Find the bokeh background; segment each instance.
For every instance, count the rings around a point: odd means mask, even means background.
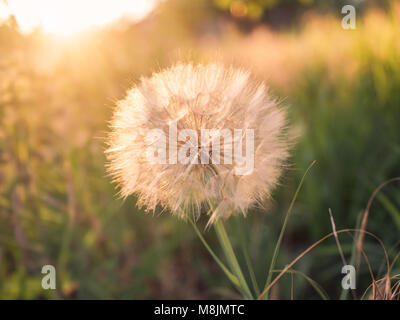
[[[122,21],[69,35],[49,33],[39,27],[27,31],[22,29],[17,16],[3,16],[0,28],[0,298],[5,299],[169,299],[238,298],[237,293],[204,248],[189,224],[167,214],[153,216],[136,209],[134,196],[122,201],[106,173],[104,151],[108,124],[116,101],[143,76],[147,76],[178,61],[210,62],[218,61],[248,68],[288,106],[293,131],[299,138],[288,169],[274,195],[274,203],[266,210],[253,210],[247,219],[230,219],[228,230],[244,264],[239,248],[246,242],[260,284],[264,283],[272,253],[286,211],[302,174],[313,160],[319,161],[307,178],[294,208],[276,268],[282,268],[315,241],[332,231],[327,208],[332,208],[337,228],[355,228],[373,190],[384,181],[400,175],[400,5],[397,1],[229,0],[168,0],[157,3],[148,14],[135,21]],[[397,245],[400,238],[400,183],[392,183],[383,189],[372,205],[367,229],[382,239],[392,259],[399,251]],[[341,291],[341,261],[334,239],[329,239],[303,258],[295,267],[319,283],[332,298],[338,298]],[[364,248],[377,277],[383,260],[383,250],[367,237]],[[293,293],[296,299],[320,298],[306,280],[295,275]],[[358,12],[356,30],[343,30],[341,9],[344,4],[353,4]],[[57,272],[57,290],[43,290],[41,268],[47,264],[55,265]],[[290,276],[285,276],[273,290],[273,298],[290,299]],[[363,262],[357,285],[361,293],[371,282],[367,267]],[[344,252],[349,258],[354,240],[344,233],[340,238]],[[206,229],[205,236],[220,254],[213,229]],[[400,273],[400,264],[396,263],[393,272]],[[2,0],[1,12],[8,3]],[[202,231],[206,221],[199,220]]]

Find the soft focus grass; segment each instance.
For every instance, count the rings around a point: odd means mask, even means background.
[[[285,97],[283,102],[289,106],[294,134],[300,137],[293,154],[292,165],[287,171],[268,214],[258,209],[246,219],[238,218],[243,229],[240,237],[233,237],[233,245],[239,249],[244,237],[249,242],[247,247],[259,284],[264,281],[282,220],[300,177],[313,159],[319,161],[305,181],[284,238],[276,269],[280,269],[304,248],[331,231],[327,208],[332,208],[338,229],[354,226],[370,195],[381,182],[400,174],[400,15],[398,6],[385,13],[373,9],[359,19],[356,31],[343,31],[336,16],[307,15],[299,26],[290,30],[273,31],[262,25],[249,32],[244,32],[199,2],[195,10],[184,5],[165,4],[156,14],[140,24],[126,29],[111,29],[82,34],[75,38],[58,39],[40,34],[22,35],[9,26],[0,26],[0,298],[200,298],[237,297],[188,224],[167,215],[154,217],[137,210],[133,196],[125,201],[119,199],[105,172],[104,139],[113,105],[141,75],[147,75],[179,59],[201,61],[221,60],[248,67],[271,85],[273,93]],[[389,249],[400,237],[400,193],[399,184],[386,187],[371,209],[368,230],[382,238]],[[341,264],[333,238],[301,261],[297,269],[320,283],[333,298],[340,294]],[[57,291],[41,290],[41,266],[52,263],[57,268]],[[316,294],[307,282],[295,277],[294,298],[316,298]],[[272,293],[272,297],[290,298],[290,277],[286,276]],[[383,253],[372,243],[366,242],[365,248],[373,265],[379,267]],[[344,254],[350,254],[352,238],[342,235]],[[371,282],[362,266],[360,288],[366,288]],[[205,232],[211,243],[217,244],[211,232]],[[227,228],[230,235],[238,234],[233,225]]]

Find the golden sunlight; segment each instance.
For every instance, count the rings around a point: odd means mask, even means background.
[[[146,16],[153,8],[158,0],[114,0],[110,1],[84,0],[34,0],[8,0],[2,6],[0,1],[0,18],[13,14],[23,32],[30,32],[36,27],[41,26],[45,32],[68,35],[97,26],[103,26],[116,21],[121,18],[128,18],[134,20],[139,20]]]

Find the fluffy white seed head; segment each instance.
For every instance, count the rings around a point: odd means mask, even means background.
[[[119,186],[123,197],[134,194],[138,197],[138,206],[145,206],[147,210],[154,211],[158,206],[183,218],[193,215],[196,219],[202,212],[212,211],[209,223],[228,217],[233,213],[241,212],[245,214],[250,207],[271,197],[271,192],[277,183],[288,155],[288,145],[285,135],[286,116],[284,111],[269,94],[263,84],[253,80],[248,72],[231,67],[227,68],[217,64],[202,65],[178,64],[149,78],[142,78],[139,85],[128,92],[126,98],[118,103],[111,124],[107,154],[110,173]],[[244,133],[249,128],[254,134],[254,167],[246,174],[238,174],[238,170],[244,164],[233,156],[231,163],[223,157],[224,146],[232,152],[234,143],[242,143],[242,153],[246,154],[246,134],[230,141],[221,138],[218,142],[222,154],[219,165],[211,161],[205,164],[198,160],[206,152],[211,158],[213,154],[200,142],[202,129],[230,130],[233,134],[235,129]],[[187,143],[169,135],[172,123],[176,125],[178,132],[188,128],[198,134],[199,142],[196,146],[197,153],[189,163],[173,163],[169,148],[176,147],[178,151]],[[149,149],[156,142],[148,137],[156,128],[166,133],[166,163],[151,163],[147,157]]]

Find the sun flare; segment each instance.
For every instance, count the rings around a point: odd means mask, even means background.
[[[72,34],[89,29],[95,26],[103,26],[125,17],[134,20],[139,20],[148,14],[154,7],[156,0],[117,0],[107,1],[87,0],[83,1],[79,0],[34,0],[7,0],[6,5],[2,4],[0,0],[0,17],[14,15],[20,27],[23,32],[28,32],[39,26],[42,27],[45,32],[66,35]]]

